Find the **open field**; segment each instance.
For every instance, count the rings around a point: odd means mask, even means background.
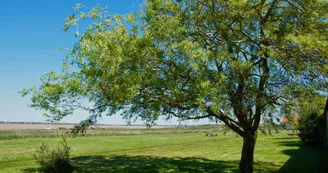
[[[110,135],[130,135],[151,134],[155,134],[178,133],[189,133],[202,132],[206,131],[209,132],[218,132],[218,126],[206,125],[200,126],[189,126],[187,127],[183,126],[179,127],[175,126],[154,126],[150,128],[143,126],[92,126],[88,129],[84,135],[95,135],[99,136]],[[38,127],[43,127],[47,125],[28,125],[24,127],[34,127],[32,128],[23,129],[13,128],[16,127],[20,127],[20,125],[14,126],[14,123],[9,125],[13,125],[12,128],[7,128],[1,127],[6,130],[0,130],[0,139],[13,139],[31,137],[52,137],[67,134],[70,130],[71,126],[69,125],[65,126],[61,126],[57,125],[56,128],[46,129],[41,129]]]
[[[176,133],[174,134],[155,134],[133,135],[99,136],[89,136],[70,138],[68,140],[73,149],[72,156],[73,164],[76,168],[78,172],[153,172],[235,172],[238,167],[242,142],[241,138],[232,133],[210,137],[205,137],[203,133]],[[255,151],[255,172],[286,172],[290,173],[295,172],[310,172],[323,173],[328,167],[327,152],[319,149],[303,147],[297,137],[290,137],[284,132],[266,136],[260,134]],[[52,146],[57,145],[61,138],[27,138],[8,140],[0,140],[0,172],[8,173],[21,172],[35,172],[37,166],[33,159],[32,154],[40,145],[43,142]]]
[[[74,125],[48,124],[1,124],[0,122],[0,130],[49,130],[66,129],[70,129],[70,128],[74,127]],[[92,127],[96,127],[106,129],[147,129],[147,127],[145,126],[134,126],[112,125],[101,125],[97,126],[90,126]],[[175,127],[173,126],[154,126],[151,128],[156,129],[166,128]]]

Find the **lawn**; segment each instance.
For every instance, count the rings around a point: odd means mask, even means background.
[[[221,134],[213,137],[205,137],[203,133],[177,133],[173,134],[155,134],[133,135],[101,136],[89,136],[70,138],[68,140],[73,149],[72,156],[72,162],[78,172],[134,172],[139,173],[148,172],[236,172],[240,155],[242,140],[234,134],[230,133],[226,135]],[[289,137],[285,132],[271,135],[259,135],[255,151],[255,172],[323,172],[327,167],[327,152],[318,149],[303,147],[298,137]],[[52,146],[58,145],[60,138],[53,137],[51,138],[27,138],[8,140],[0,140],[0,172],[8,173],[19,172],[35,172],[37,167],[33,159],[32,154],[40,145],[43,142]]]

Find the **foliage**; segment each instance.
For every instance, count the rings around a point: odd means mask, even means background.
[[[57,147],[58,148],[50,149],[47,145],[43,143],[34,155],[36,161],[40,166],[39,170],[40,172],[49,173],[60,173],[58,172],[65,173],[70,173],[73,171],[73,167],[70,160],[71,147],[69,146],[65,137],[62,138],[61,146]]]
[[[299,115],[291,114],[290,115],[284,116],[281,118],[281,124],[283,129],[288,130],[292,130],[292,131],[297,133],[297,131],[299,128],[299,123],[300,117]]]
[[[75,14],[68,17],[64,30],[77,26],[81,19],[90,18],[94,20],[69,54],[63,65],[64,74],[51,72],[43,77],[41,86],[22,91],[23,95],[32,94],[32,107],[39,108],[50,112],[52,120],[59,120],[79,108],[90,110],[92,120],[104,113],[111,115],[120,110],[125,110],[124,115],[128,119],[137,114],[151,124],[159,115],[178,116],[186,119],[193,118],[219,118],[241,134],[247,124],[244,119],[257,126],[258,117],[267,107],[287,101],[291,88],[310,87],[321,79],[325,82],[326,63],[326,20],[322,19],[326,11],[326,3],[320,1],[298,2],[290,5],[288,1],[234,2],[218,1],[209,2],[183,1],[150,0],[145,2],[145,7],[139,15],[133,14],[126,16],[110,15],[97,6],[88,13],[77,10],[83,6],[79,4]],[[95,104],[93,108],[83,107],[78,100],[86,99]],[[76,71],[70,70],[70,65],[74,68],[80,69]],[[317,43],[314,50],[313,43]]]
[[[82,12],[83,5],[79,4],[75,9],[75,13],[69,16],[63,30],[78,26],[82,19],[89,19],[93,21],[82,35],[77,32],[78,41],[68,55],[63,64],[63,74],[52,72],[42,77],[42,85],[22,91],[22,96],[32,94],[32,107],[45,110],[49,113],[48,117],[53,120],[59,120],[79,109],[84,109],[90,112],[89,122],[94,122],[99,116],[112,115],[121,111],[124,118],[130,120],[139,117],[151,126],[162,114],[168,119],[175,116],[183,120],[192,119],[208,118],[214,121],[219,119],[241,136],[247,140],[244,154],[248,155],[242,159],[241,169],[252,170],[253,151],[257,132],[262,116],[267,114],[266,110],[287,110],[293,98],[293,91],[297,89],[322,89],[327,82],[328,70],[327,60],[328,50],[328,19],[328,2],[320,0],[298,0],[291,2],[287,0],[256,0],[252,1],[226,0],[209,1],[205,0],[146,0],[140,14],[134,13],[124,16],[110,14],[99,6],[94,7],[88,12]],[[93,103],[92,107],[83,106],[81,102],[86,100]]]
[[[327,98],[314,91],[310,91],[308,90],[306,91],[302,90],[300,91],[294,91],[295,98],[294,105],[295,109],[293,110],[293,114],[294,113],[302,117],[302,116],[306,116],[312,113],[322,114],[324,111],[324,110],[326,99]],[[289,117],[287,116],[288,119],[290,119],[293,117]]]
[[[89,124],[90,120],[84,120],[86,121],[81,121],[80,125],[76,125],[71,129],[72,130],[66,133],[72,135],[74,136],[80,133],[83,135],[85,134],[88,128],[90,123]]]
[[[263,134],[268,135],[266,134],[272,135],[272,132],[274,129],[275,133],[278,133],[281,128],[280,122],[279,118],[276,117],[270,113],[269,112],[267,116],[263,116],[262,118],[261,127],[260,125],[259,129]]]
[[[317,113],[318,112],[314,112],[306,116],[302,116],[300,120],[299,131],[299,136],[304,144],[307,145],[320,145],[324,144],[324,141],[326,133],[326,117]]]

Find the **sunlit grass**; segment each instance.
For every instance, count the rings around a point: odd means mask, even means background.
[[[73,163],[76,167],[78,172],[137,172],[170,172],[235,172],[238,167],[242,142],[241,138],[232,133],[225,135],[221,134],[213,137],[205,137],[203,133],[175,133],[173,134],[157,134],[102,136],[89,136],[70,138],[68,140],[73,149],[72,155]],[[296,163],[290,162],[297,157],[299,151],[304,152],[302,155],[307,155],[307,153],[313,153],[320,154],[321,152],[315,149],[302,149],[300,141],[297,137],[289,137],[284,131],[278,134],[268,135],[259,135],[255,151],[255,172],[276,172],[288,162],[292,168]],[[8,140],[0,140],[0,168],[1,172],[35,172],[36,164],[33,159],[32,154],[40,145],[43,142],[52,146],[58,144],[60,140],[59,136],[54,138],[28,138]],[[286,172],[284,167],[281,171]],[[313,165],[306,164],[308,167]],[[303,163],[306,159],[301,160]]]

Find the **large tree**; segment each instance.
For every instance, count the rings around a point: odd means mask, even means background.
[[[64,31],[72,27],[77,27],[82,18],[91,23],[82,35],[76,34],[78,40],[65,59],[62,74],[51,72],[42,77],[43,85],[22,91],[23,95],[32,94],[32,107],[47,111],[51,120],[59,120],[81,108],[90,111],[89,123],[101,116],[122,112],[123,117],[130,120],[139,117],[151,124],[161,116],[169,118],[176,116],[182,119],[198,119],[202,118],[219,119],[243,138],[242,154],[239,167],[241,171],[253,172],[253,156],[259,125],[263,116],[275,110],[284,110],[293,96],[293,89],[313,88],[327,82],[328,24],[328,2],[323,0],[178,0],[146,0],[141,8],[140,13],[133,13],[126,16],[112,15],[97,5],[87,13],[80,9],[84,5],[78,4],[73,15],[68,16]],[[87,101],[94,106],[88,107],[80,103]]]

